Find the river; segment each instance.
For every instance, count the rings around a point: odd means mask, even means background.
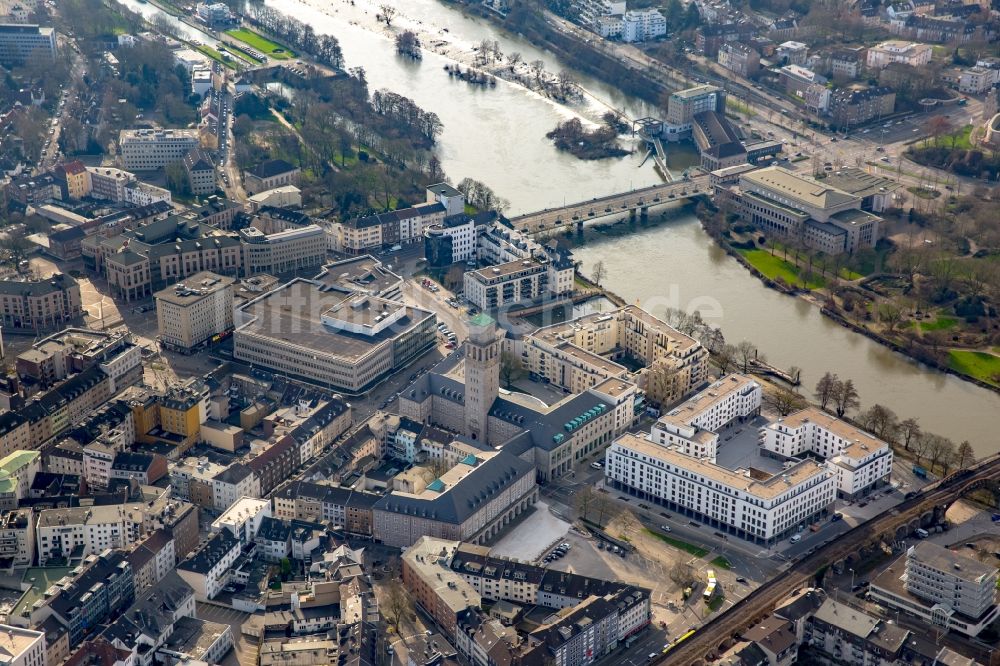
[[[903,418],[916,416],[925,430],[937,432],[958,441],[969,439],[980,456],[1000,450],[996,435],[1000,420],[1000,395],[920,365],[824,318],[815,305],[769,290],[714,244],[691,214],[681,214],[662,224],[627,236],[609,237],[588,233],[588,240],[575,250],[586,274],[597,261],[603,261],[609,274],[603,283],[630,302],[637,302],[657,314],[669,306],[700,310],[706,320],[721,325],[728,341],[753,340],[770,361],[782,367],[800,366],[806,392],[826,370],[854,380],[864,407],[876,402],[889,406]],[[420,106],[438,113],[444,125],[439,154],[448,176],[455,182],[467,176],[483,180],[511,202],[510,215],[660,182],[649,163],[640,169],[641,151],[622,159],[585,162],[557,152],[543,135],[572,112],[502,80],[495,89],[480,89],[449,79],[442,66],[449,60],[430,52],[419,63],[398,57],[374,20],[378,0],[355,0],[356,6],[342,0],[266,0],[267,4],[281,9],[312,25],[318,33],[332,33],[340,40],[348,67],[364,66],[372,89],[384,87],[413,98]],[[393,25],[419,28],[459,46],[471,46],[483,39],[498,39],[504,52],[519,51],[527,61],[542,59],[553,72],[563,65],[521,38],[503,33],[483,19],[469,17],[437,0],[392,0],[401,12]],[[577,78],[592,97],[580,113],[592,119],[600,109],[598,99],[635,117],[652,114],[653,108],[580,74]]]

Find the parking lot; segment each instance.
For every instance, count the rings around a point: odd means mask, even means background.
[[[234,644],[234,649],[225,656],[221,663],[224,666],[256,666],[257,660],[257,647],[254,638],[244,636],[241,631],[242,624],[250,615],[233,609],[198,602],[196,606],[198,618],[222,624],[227,624],[231,627]]]

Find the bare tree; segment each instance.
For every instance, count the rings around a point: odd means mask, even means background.
[[[399,579],[394,577],[389,582],[386,589],[386,594],[385,603],[380,605],[384,615],[394,630],[398,633],[401,622],[411,614],[413,605],[412,600]]]
[[[909,450],[913,453],[918,463],[929,454],[931,439],[933,435],[929,433],[924,433],[920,432],[913,439]]]
[[[720,373],[723,375],[727,374],[731,368],[735,365],[738,351],[735,346],[730,344],[723,344],[715,355],[714,360],[715,364],[719,367]]]
[[[512,388],[513,383],[519,379],[524,375],[525,369],[520,357],[508,350],[504,350],[501,354],[500,365],[500,374],[508,390]]]
[[[945,437],[931,433],[925,436],[927,443],[927,447],[926,454],[932,469],[941,464],[946,471],[955,455],[955,447],[953,442],[949,439]]]
[[[398,9],[390,4],[384,3],[379,6],[379,13],[377,17],[380,20],[385,22],[387,26],[391,26],[391,23],[398,13]]]
[[[743,340],[736,345],[736,359],[743,374],[747,373],[753,360],[757,358],[758,354],[758,350],[754,344],[747,340]]]
[[[611,507],[611,503],[605,493],[597,492],[592,501],[593,508],[597,515],[597,524],[603,526],[604,524],[604,520]]]
[[[603,261],[599,261],[594,264],[592,275],[592,279],[597,286],[600,286],[602,282],[607,275],[607,270]]]
[[[574,498],[575,505],[581,516],[588,520],[590,511],[594,506],[598,494],[592,485],[584,485],[580,490],[575,493]]]
[[[976,456],[972,446],[968,440],[963,440],[958,446],[955,456],[955,464],[960,469],[966,469],[973,465],[976,461]]]
[[[631,538],[631,534],[638,524],[638,521],[632,512],[628,510],[623,510],[618,516],[618,522],[621,529],[623,538],[627,541]]]
[[[919,439],[921,432],[917,419],[912,418],[908,418],[900,422],[898,429],[899,434],[902,438],[905,450],[909,451],[911,444],[915,439]]]
[[[865,429],[871,432],[886,441],[894,441],[899,425],[899,421],[897,416],[894,411],[889,408],[879,404],[875,404],[860,414],[858,418],[859,424]]]
[[[536,84],[541,85],[541,76],[544,71],[544,61],[540,60],[535,60],[528,64],[535,78]]]
[[[670,568],[669,576],[671,581],[682,588],[690,586],[696,581],[696,572],[693,566],[687,562],[674,562]]]
[[[521,53],[515,51],[507,54],[508,65],[510,70],[513,72],[522,61],[523,63],[523,57]]]
[[[887,328],[890,333],[894,332],[896,328],[902,320],[902,309],[895,303],[891,301],[879,306],[878,311],[879,319]]]
[[[836,414],[840,418],[844,416],[849,410],[856,409],[860,406],[859,395],[851,379],[848,379],[838,383],[833,398]]]
[[[805,405],[805,400],[801,395],[783,386],[779,386],[774,390],[766,392],[764,398],[766,403],[782,417],[784,417],[795,411],[802,409]]]
[[[833,399],[839,380],[838,376],[834,373],[826,372],[817,383],[814,394],[814,397],[819,401],[821,409],[825,410]]]

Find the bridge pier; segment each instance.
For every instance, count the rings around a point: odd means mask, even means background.
[[[584,230],[584,222],[581,218],[581,220],[577,221],[575,227],[576,225],[576,232],[578,235],[582,235]]]
[[[634,222],[636,218],[637,211],[636,208],[631,208],[629,211],[629,220],[630,222]]]
[[[643,223],[644,222],[648,220],[648,211],[649,207],[645,205],[645,207],[640,208],[640,219]]]

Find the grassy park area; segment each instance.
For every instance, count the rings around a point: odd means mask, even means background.
[[[811,289],[823,288],[826,284],[825,280],[815,272],[809,279],[804,281],[800,276],[801,269],[792,262],[783,259],[776,255],[772,256],[769,251],[760,249],[740,249],[739,251],[760,273],[773,280],[780,279],[789,285]]]
[[[956,371],[989,383],[1000,385],[1000,356],[995,355],[988,352],[953,350],[949,352],[948,360],[950,367]]]
[[[287,59],[296,55],[279,44],[252,30],[242,28],[226,31],[225,33],[231,37],[248,45],[254,49],[274,59]]]

